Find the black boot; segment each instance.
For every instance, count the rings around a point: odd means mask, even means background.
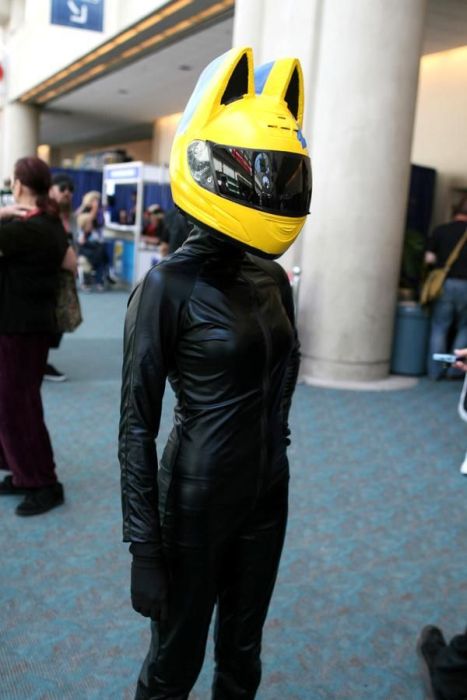
[[[433,672],[435,667],[435,663],[438,655],[441,650],[446,647],[446,641],[440,629],[434,626],[429,625],[424,628],[421,633],[417,645],[417,651],[422,664],[425,686],[428,694],[427,697],[431,700],[445,700],[444,695],[442,695],[433,687]]]

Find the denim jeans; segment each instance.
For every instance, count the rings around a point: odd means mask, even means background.
[[[431,379],[436,379],[444,372],[441,364],[432,360],[433,353],[446,353],[455,348],[462,348],[467,347],[467,280],[461,279],[449,278],[444,282],[442,294],[434,304],[432,312],[430,341],[427,367],[428,375]],[[448,346],[448,338],[452,326],[454,330],[454,342]],[[454,369],[448,369],[448,376],[460,376],[462,373]]]

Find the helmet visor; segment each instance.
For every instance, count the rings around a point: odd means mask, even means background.
[[[245,149],[220,145],[207,142],[202,150],[206,175],[209,170],[209,176],[200,178],[195,176],[193,158],[189,156],[190,167],[195,178],[201,185],[223,197],[257,209],[284,216],[301,217],[309,214],[312,186],[311,163],[307,156],[286,152]],[[209,167],[207,162],[209,152]]]

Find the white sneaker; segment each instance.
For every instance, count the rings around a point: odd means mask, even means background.
[[[467,452],[466,455],[462,464],[461,465],[460,469],[460,473],[467,476]]]

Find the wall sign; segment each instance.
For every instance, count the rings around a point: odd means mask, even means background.
[[[52,0],[51,15],[51,23],[54,24],[100,32],[103,31],[103,22],[104,0]]]
[[[141,166],[124,166],[118,165],[117,167],[111,168],[106,169],[105,176],[106,180],[126,180],[131,181],[139,179],[141,175]]]

